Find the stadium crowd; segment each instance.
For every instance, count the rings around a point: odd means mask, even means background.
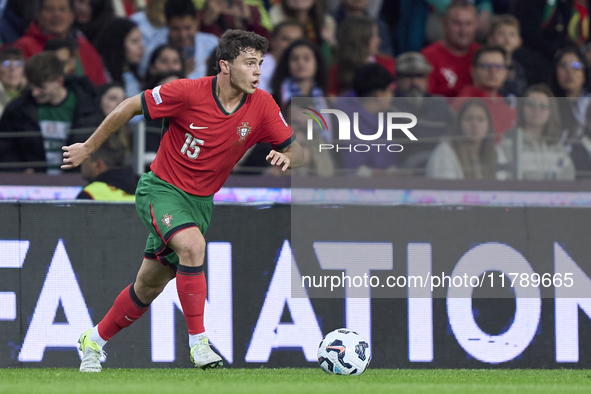
[[[84,139],[122,100],[175,79],[215,75],[215,53],[219,37],[228,29],[247,29],[269,39],[270,47],[264,58],[259,88],[269,92],[283,110],[305,151],[305,163],[296,173],[303,176],[423,176],[446,179],[484,179],[571,180],[591,177],[590,78],[591,45],[589,15],[591,3],[584,0],[34,0],[0,0],[0,171],[61,173],[61,146]],[[419,119],[412,131],[418,138],[417,142],[405,140],[403,151],[396,154],[386,151],[359,153],[347,148],[324,155],[317,151],[320,144],[339,145],[333,125],[316,129],[312,139],[305,133],[308,117],[289,108],[293,98],[306,97],[302,107],[331,108],[358,114],[359,130],[379,130],[378,113],[411,112]],[[280,175],[265,163],[269,147],[256,145],[235,168],[236,173]],[[141,121],[139,117],[115,135],[110,145],[129,156],[133,148],[132,131]],[[106,156],[86,165],[96,173],[123,167],[125,160],[111,160]],[[152,153],[158,149],[160,133],[148,133],[145,150]],[[147,128],[159,130],[162,125],[156,121]]]

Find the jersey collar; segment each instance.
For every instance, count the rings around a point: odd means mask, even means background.
[[[216,103],[218,107],[224,115],[228,116],[231,115],[240,109],[244,104],[246,100],[247,96],[248,95],[244,93],[242,98],[240,102],[236,108],[231,113],[227,112],[219,100],[219,99],[216,92],[217,80],[217,76],[215,76],[212,81],[212,93]]]

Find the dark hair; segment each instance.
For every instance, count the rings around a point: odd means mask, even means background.
[[[473,54],[471,63],[473,67],[477,67],[481,56],[488,53],[496,53],[494,52],[500,53],[503,57],[503,59],[506,59],[507,55],[507,53],[502,47],[498,46],[492,46],[486,45],[477,49]]]
[[[46,41],[44,46],[44,50],[49,51],[55,51],[63,48],[67,48],[73,54],[78,47],[78,41],[74,38],[69,37],[64,39],[60,38],[56,38]]]
[[[216,62],[216,51],[212,50],[206,61],[206,75],[209,76],[213,76],[217,75],[218,71],[217,69],[218,69]]]
[[[19,48],[11,46],[5,46],[7,47],[0,48],[0,61],[8,59],[24,59],[24,56],[22,52]]]
[[[496,172],[497,156],[495,146],[494,129],[491,115],[489,109],[481,100],[475,99],[470,99],[463,104],[455,117],[455,121],[449,134],[456,138],[450,142],[463,169],[465,178],[475,178],[477,177],[470,159],[470,156],[466,150],[462,130],[462,120],[467,110],[471,107],[475,106],[483,109],[487,117],[488,128],[488,132],[483,142],[482,142],[478,156],[479,166],[484,167],[483,174],[484,178],[494,179]]]
[[[123,84],[116,82],[110,82],[104,84],[97,88],[98,96],[101,100],[103,95],[105,95],[107,91],[114,87],[117,87],[122,89],[125,91]]]
[[[103,60],[103,62],[113,81],[123,83],[123,72],[126,65],[125,42],[125,38],[133,29],[137,27],[136,23],[126,18],[115,18],[108,24],[97,38],[96,44],[96,48]],[[137,76],[137,65],[128,65],[129,69]]]
[[[553,92],[556,97],[565,97],[566,93],[559,84],[557,76],[557,70],[563,56],[567,54],[573,54],[579,58],[579,60],[583,66],[583,72],[585,80],[582,87],[585,90],[589,90],[589,66],[584,55],[574,42],[570,42],[566,47],[560,49],[555,53],[552,68],[552,72],[550,78],[550,86]]]
[[[44,4],[46,0],[38,0],[37,7],[37,11],[40,12],[41,12],[44,6]],[[76,0],[67,0],[67,2],[70,7],[70,11],[73,12],[74,12],[74,1]]]
[[[385,90],[391,85],[395,78],[381,65],[374,63],[360,65],[360,66],[355,69],[352,84],[355,91],[358,97],[372,97],[375,92]]]
[[[325,93],[328,83],[327,72],[324,59],[320,51],[316,45],[307,40],[296,40],[286,48],[277,65],[271,80],[271,84],[272,94],[275,100],[280,106],[284,103],[281,102],[281,85],[285,79],[291,77],[291,74],[289,70],[289,58],[292,52],[298,47],[303,46],[310,48],[313,51],[316,62],[316,73],[314,77],[315,84]]]
[[[28,82],[36,86],[41,86],[43,83],[55,81],[64,75],[64,70],[62,62],[59,59],[52,51],[46,51],[33,56],[25,62],[25,72]]]
[[[109,169],[120,168],[124,166],[125,158],[125,147],[122,142],[120,137],[116,135],[112,135],[90,156],[89,160],[94,161],[100,159],[102,159],[105,164]]]
[[[368,17],[349,17],[340,23],[337,32],[338,50],[337,54],[338,76],[338,90],[340,94],[352,88],[354,71],[359,65],[365,63],[370,54],[369,49],[369,44],[373,35],[374,24]]]
[[[152,74],[146,80],[145,89],[152,89],[161,84],[160,82],[165,79],[174,76],[178,77],[178,79],[181,79],[185,77],[180,72],[174,71],[167,71],[169,72],[164,72]]]
[[[196,13],[197,13],[195,6],[192,0],[167,0],[165,7],[165,17],[167,22],[173,18],[178,17],[182,18],[188,16],[195,18],[197,17]]]
[[[77,21],[74,22],[74,27],[81,31],[88,40],[94,43],[101,32],[110,21],[116,17],[112,0],[90,0],[90,6],[92,10],[91,14],[91,18],[88,23],[82,24]]]
[[[298,20],[294,19],[288,19],[281,22],[274,26],[271,36],[273,38],[277,37],[281,30],[285,27],[290,26],[295,26],[302,30],[302,35],[304,36],[306,35],[305,28]]]
[[[183,58],[181,51],[177,48],[169,44],[163,44],[154,49],[150,57],[145,79],[146,80],[146,86],[150,85],[147,82],[151,79],[152,75],[150,69],[154,64],[164,50],[171,50],[175,51],[178,55],[180,60],[181,65],[181,69],[180,73],[184,76],[185,74]]]
[[[268,48],[268,40],[265,38],[253,32],[235,29],[229,29],[221,36],[218,47],[215,54],[216,60],[216,71],[220,72],[219,63],[222,59],[231,63],[239,56],[241,52],[245,51],[247,48],[251,48],[259,52],[263,55],[265,54]]]
[[[502,15],[497,15],[493,17],[491,23],[488,36],[492,36],[499,27],[504,26],[512,26],[517,28],[519,34],[521,34],[521,25],[518,19],[514,15],[510,14],[500,14]]]
[[[326,0],[315,0],[313,4],[308,13],[309,20],[311,20],[314,32],[315,40],[315,44],[320,46],[322,42],[322,38],[321,31],[324,24],[324,16],[327,11]],[[282,0],[280,4],[285,14],[289,17],[293,19],[297,19],[297,11],[289,7],[286,0]],[[310,39],[309,35],[307,38]]]

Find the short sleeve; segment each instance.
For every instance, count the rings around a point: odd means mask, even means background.
[[[291,145],[295,140],[295,135],[285,119],[278,106],[269,94],[264,94],[265,102],[262,107],[264,112],[263,116],[262,137],[259,141],[264,143],[267,142],[272,144],[273,148],[278,151],[282,151]]]
[[[187,102],[187,96],[186,92],[188,91],[187,84],[189,80],[179,79],[163,85],[158,86],[153,89],[148,89],[141,93],[141,99],[143,115],[147,121],[162,118],[176,116],[182,112]]]

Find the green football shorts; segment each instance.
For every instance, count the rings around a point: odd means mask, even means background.
[[[152,171],[142,175],[137,185],[135,202],[137,211],[141,220],[150,232],[147,240],[144,257],[150,259],[156,259],[176,272],[179,260],[175,252],[167,246],[170,239],[181,230],[192,227],[198,227],[204,236],[211,221],[213,205],[213,195],[205,197],[188,194],[175,186],[158,178]]]

